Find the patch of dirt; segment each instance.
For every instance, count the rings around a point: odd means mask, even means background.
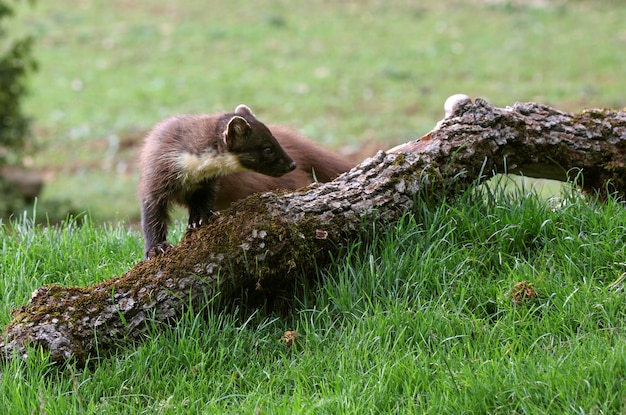
[[[511,301],[515,304],[521,304],[538,298],[538,294],[534,287],[534,284],[530,283],[526,281],[522,281],[515,284],[514,285],[511,292]]]

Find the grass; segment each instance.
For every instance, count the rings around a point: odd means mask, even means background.
[[[356,241],[334,265],[322,272],[320,284],[299,295],[297,308],[287,316],[241,311],[189,311],[175,326],[164,331],[154,328],[147,341],[100,360],[90,369],[52,367],[42,355],[25,362],[12,362],[1,368],[0,407],[7,413],[79,414],[84,413],[476,413],[624,413],[626,372],[626,310],[623,306],[625,287],[626,212],[619,200],[601,203],[574,195],[566,197],[559,207],[551,207],[535,194],[502,192],[485,187],[439,205],[426,203],[395,226],[379,227],[372,241]],[[25,303],[31,291],[46,282],[86,285],[119,274],[140,259],[141,241],[136,234],[121,227],[103,229],[87,221],[82,227],[72,222],[53,228],[33,226],[31,219],[22,219],[2,232],[2,322],[7,322],[10,307]],[[279,340],[286,330],[295,330],[299,335],[291,349]],[[531,287],[526,296],[513,297],[520,281]]]
[[[513,1],[492,2],[476,1],[415,2],[370,0],[357,2],[300,1],[296,2],[259,0],[252,6],[242,1],[208,3],[196,0],[167,5],[155,0],[133,4],[119,0],[104,2],[74,2],[63,0],[21,7],[14,31],[33,33],[37,38],[35,53],[42,69],[32,78],[30,95],[24,109],[33,116],[36,136],[42,148],[29,163],[44,172],[48,182],[40,201],[40,211],[48,210],[48,205],[69,204],[69,210],[90,211],[96,223],[122,217],[135,222],[138,217],[135,189],[137,179],[136,154],[143,133],[161,119],[176,113],[223,111],[245,102],[265,121],[290,125],[328,146],[339,149],[374,141],[374,148],[385,148],[426,134],[442,116],[443,101],[451,94],[463,92],[503,107],[518,101],[536,101],[574,112],[586,107],[624,108],[626,45],[626,7],[622,1],[589,2],[585,1],[550,2],[536,7]]]

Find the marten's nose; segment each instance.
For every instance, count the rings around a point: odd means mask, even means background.
[[[289,168],[291,172],[292,171],[296,169],[297,165],[295,161],[293,161],[289,164]]]

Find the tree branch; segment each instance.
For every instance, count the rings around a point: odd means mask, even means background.
[[[5,356],[27,357],[28,345],[41,347],[57,362],[73,359],[82,364],[88,357],[112,352],[120,342],[136,341],[145,336],[149,323],[168,323],[180,316],[188,306],[202,306],[218,295],[226,301],[243,288],[270,290],[292,285],[298,276],[315,275],[318,269],[327,265],[340,248],[368,232],[365,219],[394,223],[412,209],[416,200],[426,195],[452,195],[463,191],[487,172],[522,172],[529,176],[564,179],[583,170],[585,189],[605,193],[608,188],[622,196],[626,190],[626,115],[625,111],[591,110],[570,114],[534,103],[519,103],[510,108],[496,108],[477,98],[475,102],[462,98],[450,103],[449,115],[432,131],[420,139],[377,154],[330,183],[312,185],[292,193],[256,195],[243,200],[213,218],[211,222],[197,230],[189,232],[177,246],[152,260],[143,261],[121,276],[87,287],[45,286],[35,291],[29,303],[12,311],[13,321],[6,327],[0,353]]]

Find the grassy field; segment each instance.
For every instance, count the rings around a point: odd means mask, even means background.
[[[365,153],[419,137],[431,129],[442,116],[442,104],[449,95],[460,92],[504,106],[520,101],[537,101],[575,112],[585,107],[624,107],[626,52],[626,5],[620,1],[589,2],[583,1],[542,2],[548,6],[520,6],[512,1],[467,1],[419,2],[366,0],[349,2],[256,0],[253,7],[242,1],[218,2],[187,1],[165,4],[159,1],[62,1],[38,2],[34,8],[25,6],[15,24],[17,31],[33,33],[38,39],[35,51],[42,68],[33,78],[26,109],[33,116],[36,136],[42,147],[30,163],[44,173],[48,182],[40,201],[40,211],[63,217],[67,206],[72,212],[90,211],[95,221],[139,218],[135,193],[137,148],[145,131],[164,117],[178,113],[214,112],[229,109],[246,102],[263,121],[290,125],[330,147],[351,151],[374,141]]]
[[[170,330],[155,330],[142,345],[125,347],[118,355],[97,360],[91,370],[52,367],[43,355],[3,366],[0,377],[0,413],[84,414],[309,413],[433,413],[533,413],[617,414],[626,412],[626,309],[623,302],[626,291],[626,211],[621,203],[612,200],[603,204],[573,196],[554,209],[534,195],[506,197],[496,192],[496,198],[467,193],[461,200],[437,205],[425,204],[395,227],[382,228],[368,247],[356,241],[335,264],[321,274],[321,283],[298,296],[297,308],[287,316],[237,310],[189,312]],[[33,228],[26,220],[0,235],[2,249],[0,322],[8,323],[10,307],[25,303],[33,290],[44,283],[89,284],[123,272],[140,259],[141,242],[137,235],[121,227],[77,226],[71,223],[59,228]],[[299,335],[291,349],[279,340],[287,330],[295,330]]]
[[[421,2],[372,0],[337,2],[238,1],[222,2],[40,1],[33,7],[21,6],[14,31],[35,33],[40,70],[33,78],[25,108],[34,118],[34,131],[41,148],[28,162],[46,176],[47,184],[36,210],[0,227],[0,324],[10,322],[10,308],[24,304],[41,284],[88,285],[123,273],[142,258],[142,237],[126,225],[138,220],[136,153],[144,132],[160,119],[175,113],[221,111],[246,102],[263,121],[290,125],[330,147],[351,153],[363,146],[384,148],[423,135],[441,118],[443,101],[459,91],[504,107],[518,101],[538,101],[565,110],[626,106],[626,5],[621,1],[463,1]],[[626,251],[626,212],[621,201],[598,202],[570,195],[557,205],[525,193],[511,194],[509,185],[505,194],[493,187],[436,205],[425,203],[398,225],[380,229],[370,244],[357,240],[333,266],[320,272],[320,284],[298,295],[297,307],[287,316],[233,309],[188,312],[171,330],[155,330],[144,343],[98,359],[91,369],[53,367],[44,355],[0,365],[0,414],[33,414],[353,413],[547,413],[626,414]],[[55,227],[34,226],[32,222],[65,216],[66,212],[91,212],[84,225],[71,219]],[[289,329],[300,335],[291,349],[279,339]]]

